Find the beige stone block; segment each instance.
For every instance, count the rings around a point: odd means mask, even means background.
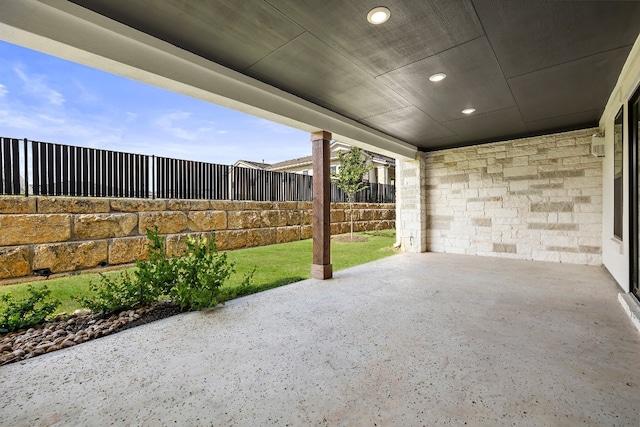
[[[312,224],[313,216],[313,212],[310,210],[305,210],[300,212],[300,224],[303,225],[308,225]]]
[[[36,204],[37,198],[33,197],[15,196],[0,196],[0,214],[23,214],[36,213]]]
[[[145,237],[127,237],[114,239],[109,243],[108,252],[108,262],[112,265],[131,263],[137,260],[143,260],[147,259],[147,255],[148,239]]]
[[[289,227],[281,227],[277,228],[276,232],[277,234],[276,239],[277,243],[283,243],[295,241],[300,240],[300,226],[291,226]]]
[[[147,199],[111,199],[110,204],[111,210],[122,212],[141,212],[162,211],[166,210],[166,200],[158,199],[159,200]]]
[[[266,210],[261,212],[262,222],[262,227],[277,227],[286,226],[287,222],[287,217],[285,212],[277,210]]]
[[[503,170],[503,174],[505,178],[511,177],[532,176],[537,176],[538,172],[538,166],[521,166],[517,167],[505,167]]]
[[[226,227],[229,229],[245,229],[260,228],[262,225],[262,220],[261,211],[249,210],[243,211],[231,211],[227,213],[228,226]]]
[[[146,235],[146,229],[152,229],[157,225],[159,234],[171,234],[183,232],[187,227],[187,216],[184,212],[166,211],[161,212],[143,212],[139,213],[139,234]]]
[[[555,150],[551,150],[548,154],[548,158],[558,158],[579,156],[588,155],[590,154],[590,147],[587,145],[580,145],[576,146],[560,147]]]
[[[19,246],[15,247],[10,247],[0,248],[0,279],[20,277],[29,275],[31,272],[29,260],[29,251],[27,246]]]
[[[166,236],[165,247],[166,253],[168,257],[175,257],[183,255],[187,251],[186,242],[190,234],[184,233],[182,234],[171,234]]]
[[[330,213],[330,221],[333,223],[339,222],[343,222],[345,219],[345,215],[344,211],[340,210],[331,210]]]
[[[91,198],[67,197],[37,197],[37,205],[38,213],[105,213],[110,211],[109,199]]]
[[[251,201],[246,201],[246,204],[245,209],[248,210],[270,210],[274,209],[274,202]]]
[[[573,202],[545,202],[541,203],[531,203],[531,212],[573,212],[575,206]]]
[[[301,210],[308,210],[312,209],[312,202],[308,201],[300,201],[302,202],[297,202],[297,208]]]
[[[250,247],[263,246],[274,244],[277,242],[277,234],[275,228],[263,228],[259,229],[255,229],[247,230],[246,247]]]
[[[124,213],[122,214],[86,214],[74,215],[73,221],[74,223],[74,238],[78,240],[99,239],[115,237],[122,237],[130,235],[135,230],[138,223],[138,215],[131,213]]]
[[[210,200],[171,200],[167,200],[167,209],[173,211],[204,211],[210,208]]]
[[[300,225],[301,217],[301,212],[298,210],[288,210],[284,213],[286,213],[286,225],[289,226],[296,226]]]
[[[228,201],[214,200],[210,202],[210,206],[209,208],[213,210],[226,211],[241,210],[245,210],[247,204],[243,201]]]
[[[300,227],[301,231],[301,238],[302,240],[312,238],[313,234],[312,227],[311,225],[304,225]]]
[[[247,237],[247,230],[227,230],[225,231],[219,231],[215,233],[215,237],[217,246],[219,250],[232,250],[241,248],[246,247]]]
[[[33,270],[45,268],[48,268],[55,273],[78,270],[95,267],[102,263],[106,263],[108,259],[108,245],[107,241],[91,241],[87,242],[75,242],[37,245],[34,247],[33,266]]]
[[[71,215],[67,214],[34,214],[18,215],[9,214],[7,215],[0,215],[0,246],[7,246],[25,244],[59,242],[69,240],[71,235]]]
[[[222,230],[227,228],[227,213],[224,211],[195,211],[189,212],[187,225],[190,230],[195,231],[205,231]]]
[[[298,202],[288,201],[290,202],[274,202],[274,209],[279,210],[294,210],[298,209]]]

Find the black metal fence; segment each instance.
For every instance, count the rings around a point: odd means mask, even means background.
[[[229,200],[229,174],[230,166],[152,156],[154,172],[154,189],[152,196],[160,198]]]
[[[17,195],[21,193],[20,164],[20,141],[18,139],[4,138],[0,138],[0,193],[2,194]],[[24,145],[26,148],[26,139]]]
[[[149,196],[149,156],[143,155],[41,142],[32,141],[32,189],[33,195],[61,196],[106,197],[120,197],[143,198]]]
[[[274,201],[312,201],[312,176],[294,173],[269,171],[192,161],[43,142],[4,138],[0,138],[0,194],[18,195],[74,196],[93,197],[150,198]],[[356,195],[356,202],[385,203],[395,203],[395,189],[394,185],[368,184],[368,188]],[[347,198],[343,191],[332,183],[330,199],[334,202],[346,202]]]

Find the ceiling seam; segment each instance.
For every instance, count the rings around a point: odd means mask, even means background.
[[[603,111],[604,107],[603,108],[593,109],[580,111],[567,114],[556,115],[548,117],[541,119],[529,121],[525,121],[525,124],[533,124],[547,120],[559,118],[568,117],[574,115],[589,113],[598,112]]]
[[[243,74],[247,72],[253,67],[274,54],[283,48],[294,42],[296,40],[301,37],[306,33],[308,33],[309,32],[305,29],[301,27],[303,30],[303,32],[288,41],[277,48],[273,50],[259,59],[243,70]]]
[[[507,78],[507,80],[518,78],[530,74],[549,69],[557,67],[562,65],[569,64],[573,62],[589,58],[603,54],[611,52],[625,48],[630,48],[634,45],[625,45],[610,49],[605,50],[595,53],[577,58],[567,61],[562,62],[545,67],[517,75]]]
[[[479,36],[457,44],[441,51],[437,52],[414,61],[408,63],[393,69],[380,74],[374,76],[376,79],[387,74],[391,73],[411,65],[415,64],[424,60],[441,54],[475,41],[481,38],[486,37],[486,34],[484,34]]]
[[[486,29],[482,20],[478,12],[474,1],[472,0],[472,5],[481,27],[484,34],[491,50],[493,52],[494,58],[502,74],[504,80],[508,88],[519,114],[522,121],[526,125],[523,114],[507,78],[490,39],[488,36]]]
[[[272,9],[302,30],[300,34],[286,42],[281,45],[267,54],[260,58],[256,61],[248,66],[242,70],[245,72],[260,62],[265,59],[297,39],[302,36],[306,32],[310,32],[297,22],[292,19],[270,3],[268,0],[264,0],[264,3],[268,5]]]

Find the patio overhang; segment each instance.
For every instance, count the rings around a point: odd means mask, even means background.
[[[415,146],[275,87],[201,57],[67,1],[61,0],[12,0],[0,3],[0,39],[105,71],[133,79],[312,133],[330,128],[335,138],[355,146],[360,146],[396,158],[414,159],[417,151]]]
[[[336,139],[393,157],[413,160],[417,150],[428,151],[597,126],[623,65],[640,31],[640,4],[636,2],[521,2],[515,8],[512,3],[483,0],[386,2],[392,17],[382,25],[370,25],[365,16],[374,5],[366,0],[322,3],[292,0],[250,0],[245,2],[172,0],[115,2],[108,0],[6,0],[0,6],[0,35],[1,39],[308,131],[331,131]],[[444,81],[433,82],[428,78],[437,73],[447,74]],[[470,108],[476,109],[471,115],[461,112]]]

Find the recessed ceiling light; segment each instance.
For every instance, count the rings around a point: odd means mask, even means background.
[[[446,78],[446,74],[444,73],[438,73],[431,75],[429,78],[430,81],[434,82],[438,82],[443,80]]]
[[[476,111],[475,108],[468,108],[463,110],[462,109],[462,113],[467,115],[471,114]]]
[[[372,24],[376,25],[381,24],[387,21],[390,17],[390,10],[385,7],[376,7],[371,10],[367,15],[367,20]]]

